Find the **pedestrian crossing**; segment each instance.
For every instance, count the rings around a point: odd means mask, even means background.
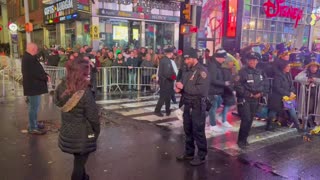
[[[175,112],[178,108],[178,104],[171,104],[172,112],[170,116],[159,117],[153,114],[155,106],[156,106],[158,97],[156,96],[149,96],[145,97],[131,99],[124,99],[110,100],[96,101],[105,111],[110,112],[117,113],[134,120],[140,121],[144,121],[154,123],[158,126],[166,128],[177,134],[183,134],[183,125],[182,121],[178,119]],[[228,115],[228,121],[234,126],[231,128],[225,128],[220,125],[222,124],[218,122],[218,125],[221,126],[222,132],[214,132],[210,131],[209,126],[209,118],[207,115],[207,121],[206,134],[207,138],[215,137],[222,135],[226,133],[234,132],[238,132],[240,125],[239,118],[234,116],[230,113]],[[265,122],[259,121],[254,121],[253,127],[260,127],[265,125]],[[165,110],[165,106],[163,106],[162,109],[163,113]],[[178,103],[181,97],[177,96]],[[219,115],[217,118],[221,120]]]
[[[183,121],[178,119],[175,112],[178,108],[178,104],[171,104],[172,112],[170,116],[158,117],[153,114],[159,96],[146,96],[132,99],[124,99],[108,100],[96,101],[106,113],[110,112],[119,114],[129,119],[136,120],[136,121],[152,123],[162,128],[170,130],[171,133],[178,135],[184,135],[183,125]],[[209,118],[207,115],[205,130],[209,148],[214,148],[232,156],[235,156],[245,152],[238,147],[236,143],[240,125],[240,121],[239,117],[235,116],[230,112],[228,113],[227,118],[228,122],[234,127],[230,128],[226,128],[222,126],[220,113],[221,109],[217,110],[217,125],[221,128],[222,132],[214,132],[210,130],[209,122]],[[267,132],[264,130],[265,122],[254,120],[248,141],[250,145],[250,148],[246,150],[246,152],[255,150],[263,147],[267,145],[271,145],[280,140],[284,140],[290,138],[295,137],[297,134],[295,129],[281,128],[274,132]],[[165,106],[162,106],[162,112],[165,113]],[[181,97],[177,97],[178,103]],[[235,106],[231,110],[235,110]]]

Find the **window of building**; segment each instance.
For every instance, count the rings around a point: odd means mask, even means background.
[[[29,0],[29,9],[30,11],[34,11],[38,9],[39,7],[39,2],[35,0]]]
[[[174,33],[174,26],[173,24],[165,23],[146,23],[145,33],[146,45],[149,48],[153,48],[154,50],[158,49],[162,49],[164,47],[170,45],[171,47],[174,43],[173,41]]]
[[[20,15],[24,15],[25,10],[24,9],[24,0],[20,0],[20,6],[19,7],[20,11]]]
[[[100,19],[100,27],[104,27],[105,28],[100,28],[101,33],[100,31],[101,40],[104,44],[106,46],[110,48],[115,47],[124,47],[122,48],[128,47],[132,49],[135,48],[139,48],[141,45],[141,22],[139,21],[124,20],[114,19]]]

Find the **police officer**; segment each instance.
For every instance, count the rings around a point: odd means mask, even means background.
[[[241,120],[240,128],[238,138],[238,146],[241,148],[245,148],[248,144],[247,140],[253,121],[253,119],[257,111],[259,103],[260,98],[264,95],[266,88],[266,82],[264,74],[261,70],[256,68],[258,62],[258,58],[255,53],[250,53],[246,55],[247,62],[247,66],[241,69],[239,73],[239,77],[235,84],[235,88],[237,96],[238,106],[238,110]]]
[[[169,116],[171,112],[170,107],[171,96],[174,94],[174,81],[176,80],[176,76],[177,76],[172,65],[171,60],[172,59],[174,54],[173,53],[174,49],[170,47],[168,47],[165,51],[165,56],[160,60],[159,65],[158,76],[159,80],[160,92],[159,90],[160,96],[155,109],[154,114],[160,117],[163,117],[163,114],[161,112],[162,105],[165,104],[166,111],[166,115]]]
[[[206,98],[208,94],[209,84],[208,74],[206,68],[198,62],[197,55],[197,50],[192,48],[185,52],[184,56],[185,60],[185,64],[187,65],[188,69],[182,73],[182,77],[181,81],[176,83],[176,92],[182,93],[180,105],[184,105],[183,121],[184,129],[186,137],[185,147],[185,151],[183,155],[177,157],[177,161],[190,161],[190,164],[196,166],[203,164],[205,161],[207,153],[207,143],[205,133],[205,120],[206,102]],[[198,148],[198,157],[196,158],[194,157],[195,149],[195,142]]]

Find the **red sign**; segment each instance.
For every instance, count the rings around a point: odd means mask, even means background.
[[[286,1],[284,0],[275,0],[275,2],[274,3],[269,0],[263,4],[265,13],[267,18],[277,17],[281,17],[290,18],[294,20],[295,20],[295,29],[297,26],[299,21],[302,19],[303,15],[303,10],[301,9],[290,6],[280,5]]]

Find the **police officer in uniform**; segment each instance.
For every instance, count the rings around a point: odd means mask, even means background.
[[[174,52],[173,54],[174,49],[170,47],[168,47],[165,51],[165,56],[160,60],[159,65],[159,69],[158,73],[160,90],[160,92],[159,90],[160,96],[155,109],[154,113],[156,116],[163,117],[163,114],[161,113],[161,109],[164,104],[165,104],[166,111],[166,115],[169,116],[171,112],[170,108],[170,104],[171,98],[174,93],[174,81],[176,80],[177,76],[172,65],[171,60],[173,58]]]
[[[241,120],[240,128],[238,138],[238,146],[241,148],[245,148],[248,144],[247,140],[253,121],[253,119],[258,109],[259,101],[263,96],[266,91],[267,84],[264,73],[259,69],[256,68],[258,62],[258,58],[255,53],[250,53],[246,55],[247,62],[247,66],[241,69],[239,73],[239,76],[235,84],[235,88],[237,96],[238,106],[238,112],[240,116]]]
[[[190,50],[185,52],[184,56],[185,60],[185,64],[187,65],[188,69],[182,73],[182,77],[181,81],[176,83],[176,92],[183,94],[181,99],[180,106],[184,105],[183,121],[184,129],[186,137],[185,147],[185,151],[183,155],[177,157],[177,161],[190,161],[190,164],[196,166],[203,164],[205,161],[207,153],[207,143],[205,133],[205,121],[206,117],[205,113],[206,109],[206,98],[208,94],[209,84],[208,74],[206,68],[198,62],[197,55],[197,50],[191,48]],[[194,157],[195,153],[195,142],[198,148],[198,157],[196,158]]]

